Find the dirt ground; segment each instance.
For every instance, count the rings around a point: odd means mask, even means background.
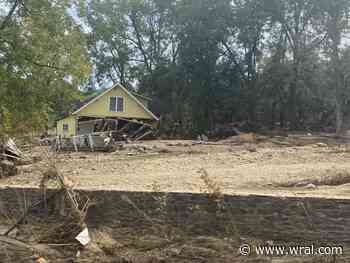
[[[346,142],[319,136],[295,135],[287,137],[268,137],[260,136],[255,140],[240,141],[235,138],[214,142],[204,142],[177,140],[168,141],[158,140],[126,144],[111,152],[106,153],[76,152],[54,153],[46,146],[27,147],[26,151],[38,161],[30,165],[19,166],[19,175],[0,180],[0,187],[38,187],[48,164],[55,163],[59,170],[74,184],[76,189],[172,192],[218,192],[231,195],[263,195],[335,198],[350,199],[350,145]],[[287,257],[280,258],[258,257],[253,255],[249,257],[240,257],[237,248],[243,243],[262,243],[253,236],[242,237],[235,234],[230,238],[224,237],[200,236],[184,232],[182,228],[176,230],[161,224],[142,229],[116,228],[91,229],[93,243],[83,250],[80,257],[75,256],[76,251],[66,254],[74,258],[70,262],[129,262],[133,263],[150,262],[236,262],[251,263],[255,262],[284,263],[349,262],[349,258],[314,257],[301,258]],[[7,247],[0,247],[0,258],[8,258],[7,262],[18,261],[12,259],[34,257],[30,254],[21,255],[17,250],[12,253]],[[67,262],[64,256],[61,261],[55,260],[48,262]],[[3,222],[4,226],[3,232],[11,225]],[[33,260],[25,262],[39,262]],[[61,256],[66,255],[61,251]]]
[[[20,174],[14,177],[0,180],[0,185],[7,186],[38,186],[41,178],[40,168],[50,160],[55,159],[59,168],[63,174],[69,177],[78,189],[100,189],[134,191],[199,192],[204,192],[208,190],[202,176],[205,170],[212,181],[216,183],[222,193],[233,195],[245,195],[310,196],[330,198],[350,198],[350,147],[347,143],[320,137],[303,136],[299,135],[286,137],[262,137],[253,142],[239,142],[228,139],[223,141],[203,143],[179,140],[175,141],[147,141],[127,145],[121,149],[112,152],[104,153],[81,152],[75,153],[59,153],[55,157],[48,147],[36,147],[30,150],[33,155],[41,157],[42,161],[29,165],[20,167]],[[334,183],[331,178],[336,178]]]

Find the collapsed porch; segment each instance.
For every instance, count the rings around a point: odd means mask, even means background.
[[[156,123],[150,120],[132,119],[117,117],[102,117],[80,116],[76,118],[76,135],[69,138],[62,138],[61,136],[57,136],[54,145],[55,151],[67,150],[84,151],[88,150],[95,151],[108,150],[112,147],[114,142],[127,141],[137,141],[149,138],[155,135],[157,131]]]

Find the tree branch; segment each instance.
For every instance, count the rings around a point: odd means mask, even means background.
[[[24,59],[35,66],[43,68],[47,68],[56,70],[60,71],[64,71],[64,69],[59,67],[54,66],[49,64],[43,64],[36,62],[32,60],[27,57]]]
[[[22,1],[23,0],[15,0],[15,1],[12,7],[7,15],[4,19],[0,26],[0,31],[2,31],[7,25],[14,13],[17,8]]]

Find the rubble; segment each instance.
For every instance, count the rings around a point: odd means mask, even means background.
[[[0,178],[12,176],[16,175],[18,171],[17,166],[20,165],[31,163],[33,160],[23,153],[16,145],[16,144],[13,139],[9,138],[7,139],[2,139],[0,142]]]
[[[45,197],[46,190],[50,182],[55,184],[59,193],[60,193],[61,201],[55,211],[51,211],[54,219],[52,223],[49,219],[47,223],[40,228],[40,233],[38,233],[39,239],[38,238],[39,243],[55,243],[68,244],[77,242],[76,237],[86,228],[85,221],[86,214],[89,207],[89,198],[81,198],[73,189],[73,185],[70,180],[61,174],[55,166],[51,166],[44,174],[40,186]],[[47,206],[46,199],[43,203]]]
[[[59,152],[62,151],[110,151],[115,149],[120,142],[136,142],[142,140],[155,134],[156,130],[149,124],[134,120],[129,120],[121,118],[115,119],[95,119],[90,121],[80,122],[78,123],[96,123],[93,132],[82,134],[67,138],[57,136],[52,144],[52,149]],[[118,125],[114,124],[119,121],[123,121],[125,124],[118,128]]]
[[[0,162],[0,179],[4,177],[6,177],[13,176],[17,174],[18,170],[14,163],[10,161],[6,160],[4,160]]]

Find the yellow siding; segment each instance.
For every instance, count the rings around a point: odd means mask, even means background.
[[[149,105],[149,101],[145,99],[139,97],[136,97],[147,109]]]
[[[49,128],[47,132],[49,136],[53,136],[57,134],[57,127],[51,127],[53,128]]]
[[[76,135],[76,120],[75,116],[70,116],[57,122],[57,135],[60,135],[64,137],[68,137]],[[63,128],[64,125],[68,125],[68,131],[64,131]]]
[[[131,97],[123,90],[119,88],[114,88],[101,97],[100,98],[81,110],[78,114],[79,116],[98,117],[118,117],[127,118],[144,119],[148,119],[153,120],[153,117],[147,112]],[[124,112],[113,112],[109,111],[109,103],[110,97],[114,96],[119,96],[124,98]]]

